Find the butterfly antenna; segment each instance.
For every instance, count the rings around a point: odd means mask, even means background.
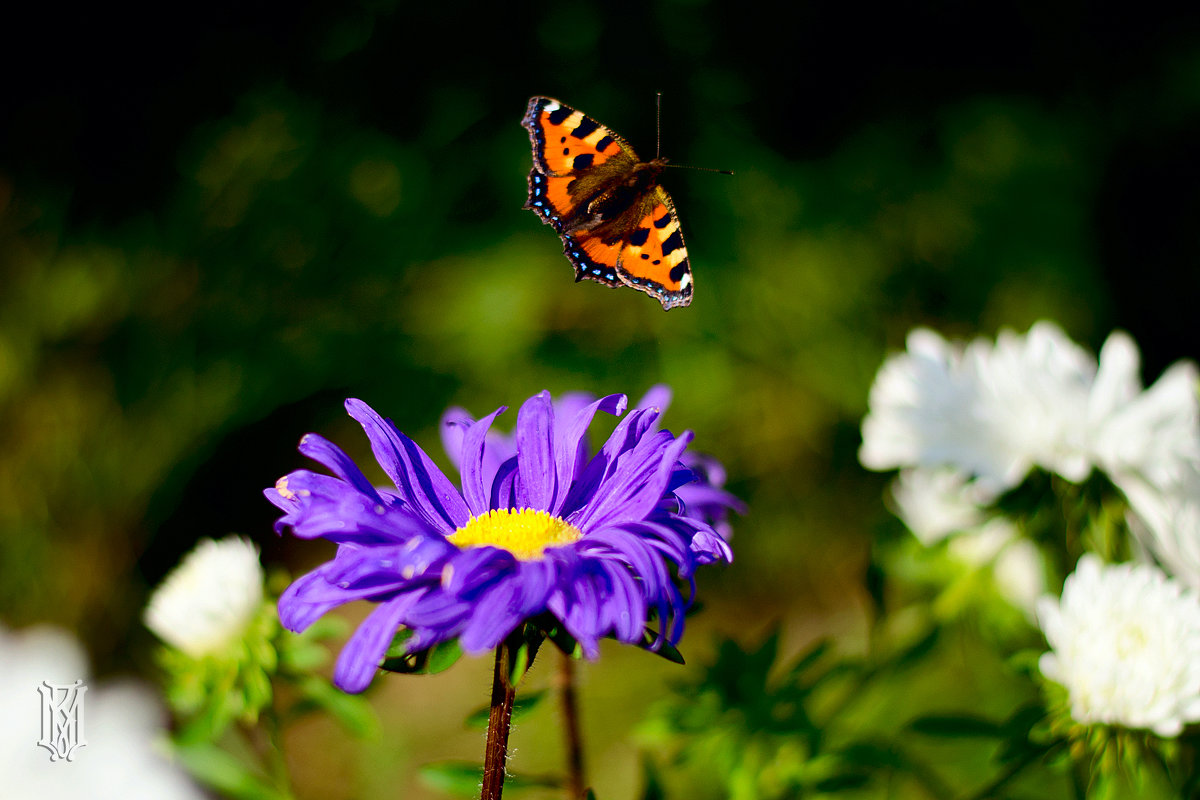
[[[669,163],[664,165],[666,168],[676,168],[710,172],[727,175],[734,175],[734,171],[711,168]]]
[[[656,103],[656,131],[657,135],[656,148],[656,161],[661,157],[661,108],[662,92],[657,92]],[[672,168],[680,168],[711,172],[720,174],[733,175],[733,171],[668,163],[665,166]]]
[[[661,108],[662,92],[658,91],[656,99],[656,160],[661,157]]]

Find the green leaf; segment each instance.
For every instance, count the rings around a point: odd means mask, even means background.
[[[658,633],[646,627],[640,641],[635,643],[639,647],[674,663],[682,665],[686,663],[684,658],[677,648],[664,638],[658,648],[654,647],[658,637]]]
[[[533,622],[559,650],[568,656],[577,659],[582,657],[582,649],[578,642],[569,634],[561,623],[551,615],[547,614],[536,618]]]
[[[482,767],[475,762],[446,761],[423,765],[418,771],[418,779],[429,788],[457,796],[473,798],[478,794],[482,780]]]
[[[1028,738],[1032,730],[1046,718],[1047,712],[1040,702],[1033,702],[1019,708],[1004,722],[1004,727],[1010,735]]]
[[[399,632],[385,655],[381,668],[387,671],[405,674],[436,674],[447,669],[459,660],[463,654],[462,650],[457,639],[453,639],[436,644],[428,648],[411,653],[406,652],[407,641],[411,636],[411,631],[406,629]]]
[[[830,650],[830,641],[827,639],[822,639],[815,642],[805,655],[789,670],[789,676],[793,678],[797,678],[812,666]]]
[[[286,800],[287,795],[267,782],[257,771],[239,761],[235,757],[214,745],[205,743],[175,747],[176,755],[187,771],[200,781],[225,796],[247,800]]]
[[[478,796],[482,780],[482,767],[475,762],[446,761],[427,764],[418,770],[418,779],[429,788],[457,796],[473,798]],[[508,774],[505,779],[505,788],[511,789],[532,788],[559,788],[562,784],[560,779],[552,776],[527,776],[516,774]]]
[[[510,719],[514,722],[531,712],[548,694],[548,690],[540,690],[516,697]],[[485,706],[474,711],[466,718],[465,725],[469,728],[486,729],[490,712],[490,706]]]
[[[328,652],[325,647],[317,643],[305,640],[292,634],[283,640],[280,653],[281,667],[284,672],[293,673],[307,673],[322,665],[328,658]]]
[[[918,662],[932,650],[940,637],[940,631],[939,627],[934,627],[919,640],[902,651],[894,658],[893,663],[897,670],[912,666]]]
[[[642,770],[644,786],[640,800],[665,800],[666,796],[656,767],[654,763],[651,759],[643,757],[642,762]]]
[[[851,744],[841,749],[838,753],[841,759],[852,765],[861,766],[874,769],[885,767],[896,769],[902,769],[906,767],[908,762],[904,756],[889,745],[867,741],[863,741]]]
[[[381,732],[380,722],[370,704],[361,696],[348,694],[322,679],[314,677],[302,682],[301,691],[304,700],[297,704],[295,711],[303,711],[305,705],[322,710],[334,717],[351,735],[360,738],[377,738]]]
[[[822,779],[815,784],[814,789],[820,793],[835,793],[847,790],[860,788],[870,781],[871,775],[867,772],[847,772]]]
[[[907,725],[908,729],[927,736],[957,738],[969,737],[976,738],[1002,738],[1006,732],[1004,725],[977,716],[966,714],[934,714],[916,718]]]

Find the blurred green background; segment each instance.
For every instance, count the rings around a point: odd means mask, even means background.
[[[1049,317],[1094,349],[1114,326],[1128,329],[1142,346],[1148,379],[1173,360],[1200,352],[1195,318],[1200,253],[1200,17],[1150,7],[1110,14],[1082,3],[851,5],[822,0],[781,5],[674,0],[566,4],[216,3],[202,5],[10,9],[0,108],[0,616],[10,627],[51,620],[79,632],[101,671],[148,670],[151,639],[138,620],[147,592],[200,537],[245,532],[263,548],[265,562],[301,572],[330,555],[331,546],[276,539],[262,489],[303,463],[294,446],[305,431],[322,431],[362,460],[369,452],[340,401],[357,395],[393,419],[443,463],[435,422],[450,403],[484,413],[542,390],[640,393],[662,381],[676,391],[666,425],[696,430],[696,447],[721,458],[751,513],[736,523],[734,566],[700,577],[705,609],[681,646],[691,665],[710,654],[714,632],[752,643],[777,622],[789,654],[825,633],[854,651],[878,612],[865,582],[873,537],[900,535],[880,499],[886,480],[857,466],[858,426],[875,369],[917,323],[965,336]],[[662,152],[675,162],[736,171],[734,178],[678,170],[665,176],[684,225],[697,287],[692,307],[668,312],[637,292],[575,283],[556,235],[522,207],[531,155],[520,119],[530,94],[551,94],[609,124],[648,158],[654,153],[656,91],[663,91]],[[375,697],[388,735],[366,746],[317,721],[296,730],[288,746],[305,797],[432,796],[413,777],[416,765],[434,758],[478,759],[483,735],[462,729],[461,716],[486,701],[489,663],[466,662],[442,677],[384,679]],[[630,797],[638,778],[630,733],[648,702],[691,671],[613,646],[582,672],[589,759],[600,798]],[[555,771],[561,758],[548,706],[515,733],[517,769]]]

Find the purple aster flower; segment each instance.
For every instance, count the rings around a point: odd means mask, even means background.
[[[733,532],[728,512],[746,513],[745,503],[725,489],[726,473],[720,461],[709,455],[686,449],[680,458],[681,463],[693,472],[693,480],[677,487],[674,493],[681,505],[679,513],[684,516],[694,516],[713,528],[723,539],[728,540]],[[443,414],[440,427],[444,450],[455,467],[460,469],[460,456],[465,433],[474,422],[472,415],[461,407],[452,407]],[[517,453],[515,434],[505,434],[490,428],[485,437],[485,451],[483,456],[485,479],[491,480],[502,463]],[[565,394],[551,402],[558,418],[571,418],[597,399],[589,393],[574,392]],[[673,398],[670,388],[663,383],[652,387],[635,406],[636,410],[653,409],[661,413],[666,412]],[[587,441],[585,437],[580,443],[581,456],[587,458]]]
[[[696,476],[681,460],[693,435],[657,429],[658,408],[635,409],[622,419],[604,445],[590,458],[585,435],[597,410],[620,416],[627,405],[623,394],[595,399],[570,394],[555,405],[544,391],[522,404],[511,441],[487,435],[503,407],[476,422],[463,415],[454,422],[461,436],[450,440],[462,485],[457,488],[413,441],[360,400],[347,400],[347,412],[364,427],[376,459],[395,485],[376,489],[342,449],[314,433],[302,438],[299,451],[327,467],[332,476],[300,469],[284,477],[265,495],[285,513],[275,525],[303,538],[322,537],[339,544],[335,558],[294,582],[279,600],[280,619],[287,628],[300,632],[333,607],[362,598],[379,604],[349,639],[336,664],[334,682],[351,693],[365,689],[400,628],[412,632],[405,649],[412,654],[455,638],[466,653],[478,654],[495,648],[528,620],[549,613],[592,659],[598,655],[598,639],[609,636],[627,643],[642,643],[652,616],[662,627],[651,647],[679,641],[688,602],[671,572],[694,590],[693,575],[697,565],[733,558],[728,544],[704,518],[688,513],[678,491]]]

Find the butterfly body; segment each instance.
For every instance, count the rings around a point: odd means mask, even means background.
[[[623,139],[602,124],[551,98],[533,97],[522,123],[530,133],[534,165],[528,177],[529,193],[526,205],[556,230],[564,244],[564,252],[575,268],[576,280],[590,279],[610,287],[629,286],[657,298],[665,309],[689,304],[692,297],[692,275],[673,202],[658,180],[668,163],[663,157],[643,162]]]

